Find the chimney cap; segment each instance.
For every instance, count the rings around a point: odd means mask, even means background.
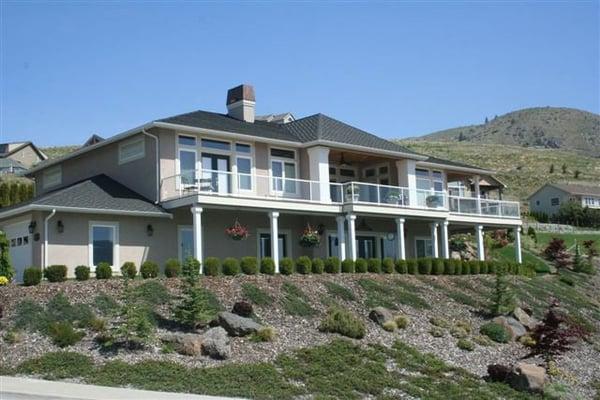
[[[255,95],[253,86],[245,84],[243,84],[236,87],[229,89],[227,93],[227,97],[226,106],[243,100],[255,102]]]

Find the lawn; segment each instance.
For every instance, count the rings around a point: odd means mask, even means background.
[[[537,273],[545,273],[550,271],[549,266],[547,262],[526,249],[522,247],[522,255],[523,263],[525,263],[533,265]],[[513,245],[509,245],[502,248],[493,250],[492,253],[493,257],[500,260],[510,262],[515,262],[515,250]]]
[[[597,245],[600,245],[600,233],[584,233],[580,234],[572,233],[559,233],[561,234],[553,233],[539,232],[536,234],[539,247],[545,247],[549,243],[552,238],[559,238],[564,240],[567,247],[568,248],[572,247],[576,241],[580,244],[587,240],[592,240],[596,241]]]

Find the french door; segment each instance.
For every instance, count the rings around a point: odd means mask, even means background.
[[[367,259],[376,257],[376,246],[375,237],[369,236],[357,236],[356,239],[357,257]]]
[[[230,161],[229,156],[216,154],[202,153],[202,169],[201,190],[220,193],[230,193],[231,184],[230,167]]]

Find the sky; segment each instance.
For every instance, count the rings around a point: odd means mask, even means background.
[[[411,137],[458,126],[482,123],[485,118],[528,107],[541,106],[571,107],[600,113],[600,1],[461,2],[457,1],[414,2],[131,2],[45,2],[0,0],[0,142],[31,140],[41,146],[81,144],[93,133],[108,137],[153,120],[199,109],[225,113],[226,90],[243,82],[255,86],[257,114],[291,112],[298,118],[320,112],[386,138]]]

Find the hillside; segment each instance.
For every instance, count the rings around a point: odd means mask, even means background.
[[[58,146],[41,148],[42,151],[51,159],[57,158],[69,153],[79,148],[81,146],[74,145],[71,145],[67,146]]]
[[[516,146],[569,150],[595,157],[600,157],[600,115],[584,111],[569,108],[541,107],[539,108],[530,108],[516,111],[491,119],[488,123],[454,128],[432,133],[421,137],[415,140],[483,143],[492,144],[500,144]]]
[[[535,190],[545,183],[564,181],[591,182],[600,182],[600,159],[582,155],[571,151],[552,149],[527,148],[515,146],[461,142],[438,142],[420,140],[400,141],[402,145],[420,153],[444,158],[498,171],[498,178],[509,187],[505,192],[507,198],[524,200]],[[575,181],[574,175],[576,170],[580,170],[580,177]],[[567,166],[567,172],[563,175],[562,168],[563,163]],[[554,165],[554,173],[549,173],[551,165]]]

